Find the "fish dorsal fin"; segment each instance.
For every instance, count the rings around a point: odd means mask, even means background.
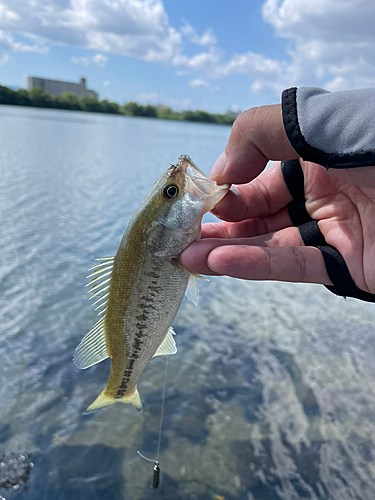
[[[76,365],[79,369],[86,369],[100,362],[109,357],[106,345],[104,322],[104,318],[108,293],[109,283],[113,267],[114,257],[104,257],[106,258],[95,259],[100,262],[89,270],[94,271],[87,277],[92,279],[86,286],[91,286],[89,293],[92,293],[90,300],[97,297],[93,305],[97,305],[96,310],[100,309],[98,314],[103,316],[83,338],[77,347],[74,353],[73,360]]]
[[[76,349],[73,356],[73,360],[76,366],[80,369],[86,369],[104,360],[109,357],[106,345],[104,322],[104,318],[101,318],[87,334],[85,335]]]
[[[99,310],[98,315],[105,314],[107,297],[108,297],[108,293],[106,293],[109,287],[109,282],[111,278],[111,275],[114,261],[114,257],[105,257],[107,258],[95,259],[101,262],[100,263],[89,269],[93,271],[87,278],[91,278],[90,282],[85,286],[91,286],[91,287],[88,293],[92,293],[90,300],[95,297],[97,298],[93,305],[98,305],[94,310]]]
[[[163,355],[169,355],[177,353],[177,347],[175,341],[173,337],[175,333],[172,327],[170,327],[163,341],[158,348],[153,357]]]

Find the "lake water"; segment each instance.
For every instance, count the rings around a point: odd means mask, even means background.
[[[85,290],[87,270],[97,257],[114,255],[128,221],[159,175],[182,153],[187,153],[206,173],[225,145],[230,133],[229,127],[70,112],[0,106],[0,454],[30,454],[33,465],[27,483],[15,489],[0,489],[0,498],[22,500],[143,500],[147,499],[222,500],[373,500],[375,496],[375,305],[339,298],[318,285],[248,282],[222,277],[201,284],[201,301],[197,308],[185,299],[174,323],[179,352],[169,359],[161,453],[161,485],[156,491],[151,488],[153,464],[138,457],[136,450],[155,458],[165,366],[165,358],[157,358],[149,362],[138,384],[145,411],[140,414],[130,405],[118,405],[88,416],[81,413],[106,385],[109,369],[109,360],[82,372],[72,364],[72,354],[78,342],[98,319]]]

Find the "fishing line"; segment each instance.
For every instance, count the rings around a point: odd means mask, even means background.
[[[161,410],[160,424],[159,431],[159,438],[156,463],[157,462],[159,461],[159,457],[161,445],[162,433],[162,426],[164,415],[164,406],[165,398],[166,386],[167,378],[168,366],[169,356],[166,356],[166,363],[164,381]]]
[[[160,471],[159,458],[161,446],[162,436],[162,426],[164,415],[164,408],[165,396],[167,379],[168,365],[169,357],[167,354],[166,359],[166,363],[165,370],[163,391],[162,396],[161,413],[160,417],[159,436],[158,441],[157,456],[156,460],[151,459],[145,456],[137,449],[137,453],[144,459],[151,462],[154,462],[153,475],[153,487],[154,489],[158,488],[160,480]]]

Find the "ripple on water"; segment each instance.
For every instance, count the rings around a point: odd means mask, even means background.
[[[151,457],[156,453],[165,362],[161,358],[150,361],[138,384],[145,408],[141,415],[123,404],[85,417],[81,413],[105,386],[109,370],[108,361],[83,372],[76,369],[71,360],[74,347],[97,320],[85,293],[87,271],[97,257],[114,255],[128,220],[167,163],[186,151],[207,171],[226,143],[230,128],[76,113],[1,107],[0,186],[1,250],[0,277],[0,442],[5,453],[33,453],[34,466],[27,487],[5,494],[6,498],[145,499],[153,495],[164,499],[235,500],[373,500],[375,496],[375,371],[374,305],[335,297],[322,287],[276,283],[251,283],[223,278],[200,284],[202,300],[198,308],[185,301],[175,321],[178,354],[170,358],[160,461],[162,472],[160,489],[151,493],[152,466],[135,453],[139,448]]]

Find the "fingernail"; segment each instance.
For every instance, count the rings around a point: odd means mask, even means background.
[[[219,178],[223,172],[226,166],[227,162],[227,157],[224,151],[217,159],[214,164],[211,171],[210,176],[211,180],[217,180],[214,178]]]

